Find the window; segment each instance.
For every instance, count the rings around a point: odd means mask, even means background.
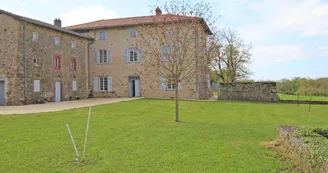
[[[97,50],[95,55],[96,59],[95,57],[95,63],[98,64],[108,64],[112,62],[111,56],[111,52],[110,49],[100,49],[102,50]]]
[[[175,60],[179,59],[180,55],[180,48],[177,46],[161,46],[160,48],[161,58],[160,56],[162,62],[163,61],[167,61],[169,57],[171,61],[177,61]]]
[[[71,41],[71,48],[76,48],[76,42],[75,41]]]
[[[108,91],[108,78],[106,77],[104,78],[99,78],[100,83],[99,87],[99,91]]]
[[[39,37],[37,36],[39,36],[37,32],[33,32],[32,35],[33,35],[32,38],[33,41],[38,41],[39,39]]]
[[[34,92],[40,92],[40,80],[34,80]]]
[[[72,82],[72,91],[77,91],[77,83],[74,79]]]
[[[139,49],[135,47],[131,48],[126,48],[125,51],[125,62],[140,62],[141,60],[141,54]]]
[[[100,54],[99,61],[101,63],[107,63],[108,62],[107,59],[107,51],[105,50],[99,50],[99,56]]]
[[[100,32],[99,33],[99,40],[106,40],[106,32],[102,31]]]
[[[165,31],[165,36],[169,38],[171,38],[173,35],[173,31],[167,30],[169,31]]]
[[[177,86],[175,84],[174,80],[174,76],[166,77],[161,76],[160,81],[161,82],[160,87],[161,90],[166,90],[168,91],[175,90]],[[182,90],[181,78],[180,78],[178,82],[178,90]]]
[[[71,59],[70,62],[70,68],[72,71],[76,71],[76,59]]]
[[[55,46],[59,46],[60,44],[60,38],[59,37],[55,37],[54,39],[55,43]]]
[[[138,51],[137,53],[136,49],[130,49],[129,52],[129,60],[130,62],[134,62],[138,61]]]
[[[168,76],[167,85],[167,90],[174,90],[175,88],[174,76],[170,76],[169,78]]]
[[[61,56],[59,55],[54,55],[53,60],[53,64],[54,70],[61,70]]]
[[[112,77],[94,77],[94,92],[107,92],[112,91]]]
[[[33,62],[36,67],[37,65],[38,67],[38,60],[35,56],[33,59]]]
[[[131,29],[130,31],[129,29],[129,38],[136,38],[137,32],[135,29]]]

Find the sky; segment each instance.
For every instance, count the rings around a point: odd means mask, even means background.
[[[259,80],[278,80],[283,78],[304,77],[315,78],[328,77],[328,0],[209,0],[205,1],[211,3],[214,18],[220,16],[216,22],[219,27],[229,27],[237,31],[243,38],[246,43],[252,44],[252,62],[249,66],[253,73],[252,79]],[[159,5],[160,7],[166,0],[91,0],[0,0],[1,4],[0,8],[13,13],[52,23],[55,18],[61,18],[63,26],[67,26],[91,21],[121,17],[126,17],[150,15],[154,15],[149,6]],[[190,0],[191,3],[196,3],[196,0]]]

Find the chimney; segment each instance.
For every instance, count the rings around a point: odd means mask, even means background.
[[[61,29],[61,22],[60,18],[57,19],[56,17],[54,21],[54,26],[60,27]]]
[[[162,12],[160,8],[158,6],[155,11],[156,11],[156,16],[158,16],[162,15]]]

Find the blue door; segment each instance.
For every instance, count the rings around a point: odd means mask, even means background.
[[[4,105],[5,103],[5,88],[4,81],[0,81],[0,105]]]

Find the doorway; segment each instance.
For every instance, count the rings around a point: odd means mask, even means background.
[[[129,97],[140,97],[140,80],[139,76],[129,76],[129,81],[128,79],[129,88],[128,86],[129,92]]]
[[[61,82],[57,81],[55,83],[55,102],[60,102],[61,100]]]
[[[5,105],[5,82],[4,81],[0,81],[0,105]]]

